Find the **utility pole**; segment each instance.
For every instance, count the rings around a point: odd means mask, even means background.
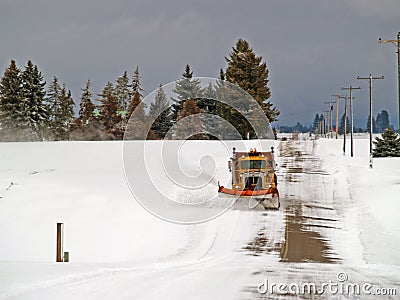
[[[341,96],[337,97],[340,99],[344,99],[345,101],[344,118],[344,134],[343,151],[343,155],[345,155],[346,149],[346,140],[347,122],[347,102],[348,96],[346,95],[345,96]]]
[[[322,138],[323,132],[323,118],[322,120],[320,115],[319,128],[319,134]]]
[[[352,95],[352,91],[355,89],[360,89],[360,87],[352,87],[351,84],[349,88],[346,88],[342,87],[341,90],[349,90],[350,96],[350,110],[351,128],[351,157],[353,157],[353,127],[354,129],[353,120],[353,116],[352,101],[353,99]]]
[[[381,43],[391,43],[397,47],[398,61],[398,97],[399,115],[398,114],[399,121],[398,119],[399,125],[399,131],[400,129],[400,32],[398,32],[397,39],[398,40],[384,40],[380,38],[379,38],[378,42]],[[396,44],[397,42],[397,46]]]
[[[330,137],[333,138],[333,133],[332,116],[332,109],[333,111],[332,101],[328,101],[330,102],[324,102],[325,104],[329,104],[329,125],[330,127],[329,126]]]
[[[329,139],[329,128],[328,130],[329,124],[329,120],[327,124],[326,122],[326,119],[328,119],[328,115],[329,111],[327,109],[326,111],[322,111],[324,112],[326,117],[324,119],[324,123],[325,137],[328,137]]]
[[[335,125],[336,129],[335,127],[336,131],[335,129],[336,133],[336,139],[338,139],[338,100],[340,95],[338,94],[334,94],[336,95],[331,95],[335,97],[336,105],[336,127]]]
[[[333,126],[332,117],[333,107],[331,103],[329,108],[330,116],[330,136],[332,140],[333,137]]]
[[[358,80],[369,80],[369,88],[370,108],[370,145],[369,158],[370,168],[372,168],[372,143],[373,125],[372,106],[372,80],[383,79],[384,79],[384,76],[377,77],[373,77],[370,73],[369,76],[370,77],[357,77]]]

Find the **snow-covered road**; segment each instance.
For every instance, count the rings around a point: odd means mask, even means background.
[[[94,143],[2,144],[0,148],[0,293],[0,299],[243,299],[266,298],[293,299],[293,297],[327,299],[348,298],[375,299],[365,291],[360,291],[360,295],[344,295],[339,291],[330,292],[326,285],[322,295],[306,294],[284,295],[288,288],[313,283],[320,292],[326,283],[365,285],[370,284],[369,292],[379,292],[378,288],[396,288],[400,293],[400,269],[397,251],[399,225],[391,233],[386,230],[381,235],[392,238],[390,242],[385,239],[385,251],[368,236],[380,236],[377,230],[391,224],[392,218],[371,218],[369,206],[359,199],[362,173],[370,171],[362,169],[363,152],[359,161],[351,161],[341,155],[339,140],[302,140],[277,142],[278,158],[278,179],[282,205],[279,211],[248,210],[246,203],[238,204],[221,216],[209,222],[193,225],[177,225],[160,220],[149,214],[129,196],[119,161],[121,148],[120,143]],[[71,251],[71,263],[54,263],[55,251],[55,223],[59,221],[65,222],[65,251]],[[40,156],[36,160],[20,157],[27,148],[31,154]],[[389,171],[376,163],[376,172],[384,174]],[[379,299],[396,299],[396,296],[380,296]],[[400,182],[400,174],[392,180]],[[358,178],[351,177],[357,170]],[[377,226],[365,226],[369,222]],[[387,197],[394,197],[387,191]],[[391,163],[400,165],[397,160]]]

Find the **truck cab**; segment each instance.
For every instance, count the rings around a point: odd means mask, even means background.
[[[271,152],[258,152],[255,148],[250,150],[249,152],[236,152],[233,147],[232,157],[229,163],[229,171],[232,172],[232,189],[235,190],[252,190],[250,191],[264,190],[277,187],[277,179],[275,173],[275,163],[273,147],[271,147]]]

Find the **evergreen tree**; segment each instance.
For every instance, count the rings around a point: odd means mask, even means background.
[[[131,85],[129,83],[129,78],[126,70],[121,76],[117,78],[115,87],[114,91],[119,103],[120,110],[125,111],[127,110],[127,107],[130,100],[133,94],[131,89]]]
[[[98,108],[98,118],[105,132],[105,136],[109,139],[115,140],[116,139],[120,139],[122,136],[122,132],[120,128],[120,125],[122,121],[122,116],[120,108],[119,101],[116,95],[115,88],[112,82],[108,81],[99,95],[98,93],[99,98],[97,99],[100,103],[100,106]]]
[[[92,93],[90,89],[91,85],[91,81],[89,79],[86,83],[85,87],[81,90],[82,92],[80,100],[80,109],[77,117],[71,124],[69,133],[70,139],[75,140],[103,140],[112,139],[112,136],[109,138],[104,126],[99,118],[95,114],[95,110],[96,108],[92,101]]]
[[[389,116],[388,112],[386,110],[382,110],[381,112],[382,120],[382,125],[381,125],[383,130],[389,127],[390,127]]]
[[[139,66],[137,66],[134,72],[134,73],[131,86],[132,88],[132,95],[136,94],[134,93],[139,93],[140,98],[143,98],[143,96],[142,92],[144,91],[141,84],[141,79],[139,71]]]
[[[87,126],[94,117],[93,114],[95,107],[92,101],[92,93],[90,90],[91,83],[90,79],[89,79],[86,84],[85,88],[82,91],[80,102],[79,118],[83,126]]]
[[[385,129],[389,127],[389,115],[387,111],[386,110],[382,110],[381,112],[377,114],[376,121],[376,128],[375,132],[378,133],[382,133]]]
[[[160,85],[155,96],[154,102],[150,104],[149,114],[154,121],[152,125],[151,124],[151,129],[158,139],[162,139],[168,131],[171,126],[171,110],[168,102],[167,97],[161,84]]]
[[[22,97],[21,93],[22,89],[22,83],[19,69],[17,67],[14,60],[11,60],[9,67],[5,71],[4,75],[1,79],[0,86],[0,140],[5,141],[18,141],[20,137],[21,132],[20,132],[23,120],[22,106]]]
[[[375,147],[373,150],[373,156],[376,157],[400,157],[400,139],[398,134],[390,127],[387,127],[382,134],[382,138],[376,137],[376,140],[373,142]]]
[[[112,82],[108,81],[100,94],[98,94],[99,98],[97,99],[101,104],[101,105],[107,102],[109,100],[107,100],[110,95],[113,96],[115,96],[115,90],[114,86]],[[118,102],[118,99],[117,100]]]
[[[315,133],[319,133],[320,131],[320,117],[318,113],[316,113],[313,123],[313,125],[312,132]]]
[[[146,125],[145,109],[145,105],[141,100],[143,96],[142,93],[143,89],[141,85],[141,79],[139,71],[139,66],[137,66],[134,72],[131,87],[132,85],[132,96],[129,103],[126,114],[122,116],[121,128],[127,136],[127,138],[138,139],[146,138],[146,135],[144,133]],[[129,130],[131,134],[127,134],[126,131],[127,125],[134,112],[134,119],[136,120],[132,120],[131,125]],[[138,132],[132,133],[132,124],[135,124],[135,130]]]
[[[138,139],[140,140],[148,138],[149,139],[155,139],[155,137],[148,137],[148,133],[149,135],[151,130],[150,128],[151,124],[148,124],[145,113],[145,109],[146,105],[141,101],[140,92],[135,92],[134,96],[133,96],[128,108],[127,115],[124,133],[124,139]]]
[[[200,113],[200,109],[199,108],[196,104],[194,100],[190,99],[184,103],[183,108],[179,113],[178,117],[178,121],[186,117]]]
[[[126,117],[128,121],[130,119],[134,111],[135,113],[135,116],[135,117],[140,119],[143,120],[144,120],[145,116],[145,109],[144,111],[145,106],[144,104],[140,105],[142,103],[140,95],[138,92],[135,92],[135,93],[130,102],[128,108]],[[137,107],[138,108],[138,110],[135,112],[135,111]]]
[[[226,80],[237,85],[250,94],[258,103],[261,106],[270,122],[276,121],[278,116],[280,113],[272,104],[268,99],[270,98],[270,90],[268,86],[268,79],[269,71],[265,62],[262,62],[262,57],[255,54],[253,50],[245,40],[239,38],[228,57],[225,58],[228,64],[225,74]]]
[[[48,127],[52,131],[47,134],[56,140],[69,140],[69,129],[74,117],[74,102],[71,96],[71,92],[66,90],[65,83],[61,88],[58,78],[54,76],[53,80],[49,86],[47,93],[48,113],[49,111]]]
[[[246,139],[250,137],[255,137],[252,131],[252,127],[248,121],[251,119],[253,124],[259,124],[259,122],[263,120],[257,120],[251,116],[252,107],[248,107],[252,100],[251,96],[239,87],[228,82],[218,79],[215,88],[215,93],[218,100],[216,104],[216,114],[227,122],[218,122],[217,128],[221,135],[217,138],[230,139]],[[236,130],[234,131],[226,124],[231,124]],[[262,128],[266,124],[261,124]]]
[[[61,92],[61,87],[58,79],[55,75],[52,81],[49,86],[47,90],[47,99],[49,115],[49,120],[50,124],[54,121]]]
[[[49,117],[48,108],[45,101],[45,96],[46,94],[44,89],[46,82],[43,81],[43,77],[37,66],[34,66],[30,60],[29,60],[24,70],[21,74],[22,82],[22,107],[23,119],[27,121],[27,128],[28,130],[26,138],[30,140],[43,140],[45,137],[45,131],[48,126],[48,119]]]
[[[118,113],[119,109],[119,105],[118,100],[116,96],[108,92],[105,102],[104,99],[100,108],[100,119],[102,122],[107,133],[111,135],[113,139],[121,139],[123,133],[119,127],[122,117]]]
[[[194,100],[190,99],[183,104],[183,108],[179,113],[178,117],[178,121],[186,117],[200,113],[200,109],[199,108],[196,104]]]
[[[178,114],[177,124],[175,128],[175,139],[196,139],[203,138],[201,121],[200,118],[200,109],[196,104],[194,100],[191,99],[184,101],[182,110],[179,111]]]
[[[54,137],[55,135],[55,140],[69,140],[69,130],[72,123],[74,119],[74,106],[75,104],[71,96],[71,93],[68,89],[68,93],[64,83],[60,93],[57,103],[56,107],[55,116],[52,126]]]
[[[201,114],[200,117],[202,126],[205,132],[203,139],[216,139],[221,138],[221,131],[220,133],[222,121],[218,118],[214,116],[219,114],[217,110],[218,100],[217,91],[213,84],[209,83],[201,92],[201,97],[195,99],[195,103],[200,109]],[[217,80],[216,86],[218,86],[218,82]]]
[[[177,98],[171,98],[175,102],[172,106],[172,118],[173,122],[177,121],[178,113],[183,107],[184,102],[189,99],[194,99],[200,97],[202,93],[202,89],[200,84],[200,80],[196,79],[192,79],[193,75],[189,65],[186,65],[184,74],[183,72],[182,77],[179,81],[177,81],[173,92],[177,94]]]
[[[216,105],[216,115],[222,118],[222,120],[226,120],[227,122],[219,122],[218,121],[213,131],[216,132],[217,130],[220,134],[216,138],[223,139],[235,139],[234,135],[231,136],[227,127],[227,123],[232,120],[232,116],[233,110],[231,106],[223,102],[227,97],[227,88],[229,84],[225,82],[225,76],[224,71],[220,68],[220,74],[218,79],[216,82],[214,90],[215,90],[214,95],[217,100]],[[234,126],[235,124],[230,123]]]

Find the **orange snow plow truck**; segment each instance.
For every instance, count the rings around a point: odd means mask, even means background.
[[[275,169],[276,165],[274,157],[274,151],[272,146],[271,148],[271,152],[258,152],[255,148],[250,150],[249,152],[236,152],[236,148],[233,148],[232,156],[228,164],[229,171],[232,172],[232,189],[220,185],[218,192],[247,198],[254,199],[252,207],[250,207],[250,199],[249,202],[249,208],[253,208],[260,204],[266,209],[272,208],[277,210],[280,207],[279,194],[277,187],[277,177],[275,173]]]

